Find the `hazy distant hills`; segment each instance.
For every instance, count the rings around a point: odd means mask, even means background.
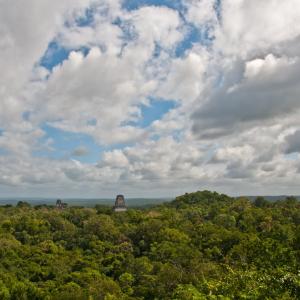
[[[99,205],[109,205],[113,206],[115,199],[111,199],[105,198],[101,199],[93,198],[88,198],[84,199],[78,198],[62,198],[62,200],[70,206],[76,206],[93,207],[98,204]],[[18,197],[15,198],[9,197],[6,198],[0,198],[0,205],[4,205],[8,204],[15,205],[20,201],[25,201],[29,203],[34,206],[37,205],[44,205],[42,204],[51,205],[55,205],[57,198],[40,198]],[[152,205],[156,205],[174,200],[174,198],[127,198],[126,203],[128,207],[139,207]],[[266,199],[270,201],[276,201],[285,199],[288,195],[279,195],[277,196],[262,196]],[[257,196],[244,196],[253,201]],[[294,196],[299,199],[300,196]]]
[[[112,199],[104,198],[106,199],[89,198],[85,199],[77,198],[62,198],[62,200],[70,206],[76,206],[93,207],[98,204],[99,205],[109,205],[113,206],[116,199]],[[8,204],[15,205],[20,201],[25,201],[33,205],[44,205],[42,204],[51,205],[55,205],[57,198],[40,198],[18,197],[14,198],[8,197],[6,198],[0,198],[0,205],[4,205]],[[127,198],[126,201],[127,206],[132,207],[138,207],[151,205],[155,205],[159,204],[173,200],[172,198]]]

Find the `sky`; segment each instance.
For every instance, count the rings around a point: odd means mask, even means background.
[[[0,197],[113,197],[120,192],[128,197],[172,197],[187,192],[208,189],[232,195],[261,195],[300,194],[300,0],[42,0],[0,0]]]

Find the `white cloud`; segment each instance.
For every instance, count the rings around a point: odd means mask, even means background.
[[[0,49],[1,53],[0,58],[1,75],[0,84],[0,127],[6,127],[11,125],[11,121],[20,122],[22,117],[21,114],[26,108],[27,103],[24,100],[21,93],[24,85],[28,83],[33,66],[39,59],[47,48],[48,44],[62,25],[68,14],[71,15],[74,9],[78,9],[90,2],[87,0],[80,0],[72,1],[72,5],[67,1],[26,1],[16,0],[13,5],[4,1],[0,1],[0,32],[1,36]]]
[[[210,26],[216,25],[217,21],[217,14],[215,9],[216,5],[216,1],[214,0],[187,0],[189,1],[184,1],[185,6],[186,4],[187,9],[186,18],[189,22],[193,23],[198,27],[202,27],[206,28]]]
[[[299,36],[300,28],[299,17],[300,19],[300,6],[297,0],[284,1],[278,0],[268,0],[264,1],[256,0],[251,1],[243,0],[226,0],[222,2],[222,25],[219,29],[216,42],[219,48],[225,53],[246,57],[258,55],[271,51],[281,46],[280,44],[294,39]]]
[[[194,101],[201,93],[204,87],[204,83],[205,73],[207,69],[208,60],[209,54],[203,49],[193,49],[184,57],[173,60],[169,73],[165,81],[161,85],[159,90],[158,95],[167,99],[173,99],[182,101],[183,103],[190,102]]]
[[[276,57],[272,54],[268,54],[264,59],[255,59],[251,61],[246,62],[244,77],[247,79],[260,77],[262,79],[275,73],[282,72],[285,68],[290,66],[296,63],[298,59],[282,57],[280,58]]]
[[[138,144],[133,147],[127,147],[122,150],[115,150],[110,152],[106,152],[100,166],[109,165],[122,170],[123,174],[122,178],[129,180],[159,181],[163,184],[166,179],[167,183],[170,180],[174,181],[182,179],[184,180],[188,179],[192,180],[201,178],[207,176],[207,171],[202,165],[204,158],[204,151],[195,144],[190,144],[182,142],[176,142],[172,137],[167,137],[154,141],[148,141]]]
[[[55,67],[50,77],[45,83],[44,87],[37,96],[40,106],[32,115],[32,120],[38,121],[42,120],[50,122],[54,126],[64,130],[75,132],[82,132],[92,135],[100,143],[108,143],[123,142],[133,140],[137,138],[143,134],[143,130],[124,124],[139,117],[139,110],[138,105],[147,94],[144,93],[145,86],[150,84],[143,77],[143,73],[137,69],[136,63],[129,58],[121,58],[107,53],[103,53],[97,48],[92,48],[86,58],[79,52],[71,52],[70,56],[62,65]],[[91,125],[89,120],[96,120],[96,123]]]
[[[138,41],[140,41],[145,45],[154,46],[154,42],[158,43],[159,46],[168,49],[173,48],[183,37],[183,33],[179,30],[182,25],[178,12],[174,10],[170,9],[166,7],[159,7],[151,6],[149,7],[143,7],[139,9],[134,11],[128,16],[129,22],[133,24],[135,30],[138,36]]]

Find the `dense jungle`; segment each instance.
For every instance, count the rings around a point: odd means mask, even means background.
[[[97,205],[93,208],[77,207],[69,207],[61,209],[45,205],[31,206],[26,202],[19,202],[16,206],[4,205],[0,207],[0,299],[5,300],[61,299],[66,300],[131,300],[170,299],[179,300],[216,299],[300,299],[300,203],[295,197],[288,197],[283,200],[271,202],[262,197],[251,200],[245,197],[235,198],[209,191],[201,191],[180,196],[171,202],[143,209],[129,209],[125,212],[115,213],[110,206]]]

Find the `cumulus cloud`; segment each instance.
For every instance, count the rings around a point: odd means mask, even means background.
[[[257,0],[250,1],[244,0],[230,1],[232,0],[226,0],[221,3],[222,25],[218,29],[216,42],[218,46],[224,53],[232,55],[237,55],[244,58],[255,55],[260,55],[267,52],[271,52],[272,49],[276,49],[281,44],[299,37],[300,25],[298,21],[300,16],[300,8],[297,0],[286,1],[274,0],[261,1]]]
[[[163,97],[167,99],[173,99],[181,101],[185,104],[193,101],[200,95],[204,87],[205,77],[205,73],[207,69],[208,59],[209,55],[205,49],[202,48],[198,49],[192,49],[186,56],[182,58],[178,58],[173,61],[168,75],[165,81],[161,85],[158,94]]]
[[[54,126],[64,130],[75,132],[82,132],[92,135],[100,143],[108,143],[121,142],[137,138],[143,133],[141,129],[135,128],[129,125],[123,124],[138,117],[139,113],[138,103],[139,99],[145,97],[144,90],[148,89],[149,82],[144,83],[143,73],[137,72],[134,67],[135,62],[130,58],[124,60],[113,55],[103,54],[99,48],[92,48],[85,58],[81,52],[71,52],[70,56],[62,65],[55,67],[51,75],[38,95],[39,99],[43,99],[39,107],[31,116],[33,121],[38,122],[41,120],[46,120]],[[89,122],[92,120],[96,120],[96,122]]]
[[[2,73],[0,81],[0,95],[1,99],[0,104],[0,127],[8,127],[13,124],[12,120],[19,123],[22,119],[21,116],[25,105],[24,98],[21,93],[24,86],[29,80],[31,71],[34,65],[39,59],[47,48],[48,44],[62,26],[66,18],[71,17],[73,13],[88,4],[89,0],[80,0],[72,1],[71,6],[69,1],[45,1],[41,2],[31,1],[22,1],[16,0],[13,6],[4,1],[0,1],[0,30],[1,36],[0,49],[1,53],[0,58],[0,65]],[[26,11],[31,13],[24,13]]]
[[[186,141],[186,143],[177,141],[170,137],[165,137],[155,141],[148,141],[138,144],[133,147],[127,147],[122,150],[116,150],[104,153],[103,160],[99,166],[103,166],[109,165],[115,168],[122,170],[122,178],[129,180],[145,180],[150,182],[153,181],[161,181],[162,185],[166,181],[189,180],[195,180],[208,177],[211,170],[207,169],[203,166],[205,159],[204,155],[205,151],[199,145]]]
[[[209,95],[210,99],[200,106],[193,116],[195,121],[194,126],[195,133],[200,132],[200,135],[211,136],[231,134],[245,127],[252,126],[246,123],[268,122],[271,121],[276,122],[287,115],[296,113],[299,108],[299,85],[297,79],[299,76],[299,62],[298,58],[277,58],[270,54],[263,59],[257,59],[245,62],[238,82],[226,83],[215,91],[212,95]]]

